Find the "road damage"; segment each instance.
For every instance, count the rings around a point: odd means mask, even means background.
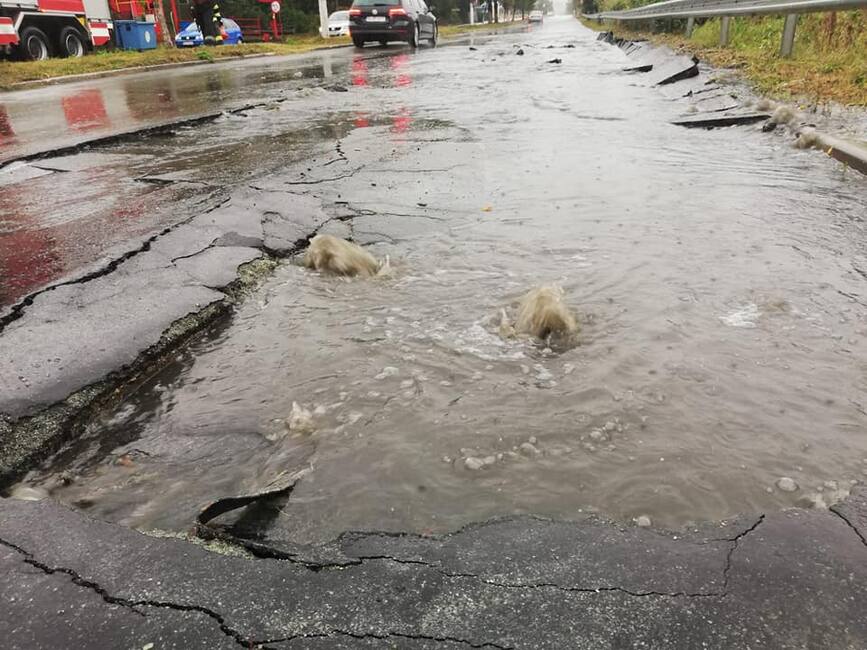
[[[51,628],[17,615],[0,622],[13,647],[50,646],[72,637],[87,645],[210,647],[602,647],[629,644],[800,647],[806,637],[831,647],[867,637],[859,613],[865,604],[863,491],[847,466],[821,487],[831,510],[785,510],[817,480],[797,474],[804,491],[765,491],[769,479],[732,481],[737,444],[718,460],[725,483],[707,468],[701,486],[665,482],[712,466],[691,444],[729,444],[741,431],[690,426],[683,437],[667,406],[700,403],[715,419],[720,387],[730,395],[754,378],[708,354],[707,330],[736,358],[753,358],[782,330],[834,358],[835,389],[843,345],[857,344],[848,296],[857,295],[859,278],[828,272],[835,291],[804,297],[798,282],[776,290],[798,306],[809,300],[845,324],[839,338],[818,341],[785,299],[752,295],[740,279],[766,277],[762,246],[774,251],[775,278],[797,277],[805,249],[818,266],[850,241],[835,231],[813,240],[795,223],[776,224],[800,243],[784,247],[748,205],[726,214],[726,231],[717,231],[718,189],[680,165],[671,179],[653,152],[672,136],[666,118],[694,98],[708,114],[726,100],[706,78],[679,81],[690,88],[645,101],[646,87],[624,90],[621,59],[587,78],[614,98],[626,93],[660,111],[637,126],[628,106],[573,101],[575,67],[597,44],[582,36],[554,67],[529,44],[520,60],[540,73],[545,92],[528,93],[518,111],[494,85],[499,111],[474,121],[430,94],[422,114],[412,114],[406,88],[431,82],[400,53],[377,63],[358,57],[347,73],[345,107],[318,121],[328,90],[314,90],[296,103],[266,103],[216,118],[220,131],[172,131],[39,162],[40,170],[80,169],[75,155],[127,155],[137,185],[195,188],[180,204],[191,210],[92,269],[41,288],[9,307],[1,336],[4,421],[0,437],[3,480],[45,482],[61,502],[0,500],[0,559],[15,578],[1,595],[15,612],[51,612],[66,602],[82,602],[82,616]],[[562,353],[490,336],[490,318],[541,275],[563,276],[582,318],[582,345]],[[397,272],[387,283],[346,282],[318,276],[291,263],[319,232],[344,237],[395,256]],[[619,159],[585,155],[624,129],[642,137],[622,143],[644,162],[660,163],[659,186],[646,183]],[[761,514],[700,526],[682,523],[687,513],[762,500]],[[665,217],[687,215],[661,199],[687,182],[694,184],[689,229]],[[623,525],[660,501],[667,501],[679,525]],[[530,511],[539,497],[554,500],[557,517],[491,517],[486,508]],[[295,434],[285,421],[295,399],[314,415],[312,431]],[[710,253],[722,277],[707,278],[699,240],[711,237],[732,259]],[[309,110],[311,139],[288,127],[287,112]],[[714,169],[713,180],[727,180],[715,163],[675,148],[671,156]],[[590,516],[600,498],[617,511],[621,524]],[[601,181],[620,173],[634,191],[611,194]],[[830,400],[828,420],[851,422],[853,409]],[[229,556],[166,534],[221,541]],[[576,136],[552,169],[549,154],[566,133]],[[855,202],[840,192],[828,210],[850,213]],[[797,373],[765,365],[777,386]],[[326,532],[367,526],[371,532],[341,533],[316,544]],[[836,467],[819,451],[810,459],[815,467]],[[475,472],[458,460],[492,458]],[[681,454],[656,451],[669,435]],[[829,381],[820,367],[811,378],[822,391]],[[752,412],[771,435],[770,415]],[[218,390],[201,383],[202,375],[222,382]],[[413,506],[438,516],[414,519]],[[102,519],[156,532],[145,535]],[[518,128],[521,111],[536,119]],[[261,151],[281,154],[262,165]],[[419,520],[438,528],[421,534]]]

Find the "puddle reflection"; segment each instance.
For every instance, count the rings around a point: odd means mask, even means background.
[[[394,85],[397,87],[407,86],[412,84],[412,77],[407,70],[409,58],[409,54],[401,54],[391,58],[390,64],[391,70],[397,72],[394,81]]]
[[[62,270],[56,242],[51,234],[41,229],[26,227],[27,215],[6,212],[8,206],[0,200],[0,209],[14,221],[22,223],[22,229],[8,234],[0,235],[0,277],[4,278],[0,286],[0,305],[10,304],[22,295],[29,293],[34,289],[47,284],[57,276]]]
[[[61,103],[67,123],[71,129],[81,133],[111,126],[111,121],[108,116],[101,91],[92,89],[63,97]]]
[[[352,86],[368,86],[368,68],[366,59],[357,54],[353,59],[352,64]]]
[[[8,145],[15,141],[15,133],[11,125],[8,114],[4,106],[0,105],[0,148]]]
[[[392,117],[392,132],[402,134],[409,130],[412,123],[412,113],[407,107],[403,107]]]

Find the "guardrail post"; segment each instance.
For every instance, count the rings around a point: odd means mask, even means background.
[[[685,34],[686,38],[691,38],[694,30],[695,22],[695,18],[691,15],[687,20]]]
[[[787,14],[784,23],[782,41],[780,52],[781,57],[786,58],[791,57],[793,53],[795,33],[798,16],[797,14]]]
[[[719,43],[720,47],[727,47],[729,43],[730,35],[730,25],[731,19],[728,15],[721,18],[720,34]]]

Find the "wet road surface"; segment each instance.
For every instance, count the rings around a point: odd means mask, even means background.
[[[288,262],[242,303],[232,320],[209,331],[122,404],[91,425],[85,438],[56,455],[25,480],[98,517],[138,528],[186,529],[201,507],[218,498],[261,490],[289,475],[301,478],[292,495],[234,523],[251,534],[304,542],[330,539],[346,528],[441,531],[502,514],[529,513],[575,519],[594,511],[625,522],[642,515],[665,527],[794,505],[833,504],[867,471],[863,361],[866,330],[863,227],[866,180],[776,134],[761,134],[757,127],[686,132],[666,122],[687,107],[621,70],[625,57],[573,21],[562,19],[530,32],[435,50],[346,52],[328,84],[306,84],[266,63],[263,75],[262,105],[163,136],[101,148],[92,159],[73,158],[85,171],[53,172],[48,183],[88,173],[101,192],[127,184],[122,200],[142,212],[132,219],[143,236],[242,189],[287,204],[314,198],[330,218],[323,230],[352,238],[391,260],[395,275],[370,282],[324,278]],[[581,322],[580,346],[561,351],[497,336],[498,314],[534,285],[559,282]],[[123,230],[112,245],[96,215],[93,237],[81,240],[81,268],[135,231]],[[294,434],[285,427],[294,401],[314,414],[315,433]],[[466,468],[469,457],[495,459],[481,471]],[[780,477],[793,478],[800,488],[791,493],[776,486]]]
[[[145,238],[203,210],[200,201],[185,203],[183,199],[209,199],[220,186],[236,179],[236,174],[253,175],[285,164],[299,140],[323,135],[308,132],[316,110],[322,110],[323,99],[310,111],[303,111],[294,125],[287,125],[284,111],[280,137],[272,142],[269,120],[244,118],[243,108],[254,104],[273,110],[285,101],[295,102],[338,81],[347,84],[349,72],[389,53],[376,47],[361,54],[348,48],[299,57],[266,59],[135,74],[0,95],[0,271],[4,280],[0,289],[0,309],[57,282],[89,273],[128,250],[131,238]],[[224,112],[235,111],[214,125],[209,119],[204,129],[188,127],[173,131],[180,142],[158,142],[150,146],[113,149],[111,153],[85,154],[24,163],[18,159],[132,131]],[[322,126],[327,132],[340,127],[332,125],[333,100]],[[223,138],[224,122],[232,117],[242,122]],[[402,47],[393,60],[405,63],[409,53]],[[251,130],[249,140],[237,128]],[[167,186],[177,180],[190,182]]]

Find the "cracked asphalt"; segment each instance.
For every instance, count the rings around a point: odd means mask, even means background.
[[[637,129],[629,156],[605,148],[649,92],[659,92],[645,105],[659,121],[681,114],[688,103],[709,114],[733,104],[731,92],[704,77],[654,89],[654,83],[693,65],[662,55],[659,73],[640,81],[622,75],[623,58],[577,25],[553,22],[548,31],[467,38],[435,51],[376,48],[130,76],[0,96],[0,209],[0,489],[10,486],[55,454],[91,445],[92,425],[179,357],[190,340],[213,326],[230,324],[261,287],[318,233],[331,233],[392,254],[426,246],[443,232],[450,250],[465,236],[493,250],[501,232],[556,257],[550,241],[538,244],[525,222],[545,196],[546,211],[567,208],[574,176],[554,170],[587,164],[581,192],[588,215],[605,216],[613,194],[604,186],[616,178],[618,214],[650,211],[679,190],[682,166],[700,163],[685,147],[668,153],[677,172],[666,178],[644,179],[673,132]],[[208,524],[205,503],[215,512],[256,501],[260,492],[292,491],[286,466],[299,467],[312,453],[305,447],[234,484],[228,462],[223,471],[232,489],[203,482],[176,498],[176,513],[187,533],[147,534],[103,520],[100,510],[73,509],[54,500],[0,499],[0,638],[8,648],[589,648],[867,648],[867,490],[853,479],[849,498],[826,509],[780,509],[744,496],[756,513],[672,531],[631,526],[597,516],[577,521],[523,515],[479,521],[449,533],[345,532],[325,544],[292,541],[288,515],[279,534],[248,537]],[[749,132],[714,132],[719,147],[773,152],[754,166],[712,162],[705,175],[740,188],[731,211],[752,214],[752,201],[767,207],[766,185],[748,181],[766,173],[777,189],[801,183],[806,169],[816,178],[815,204],[833,223],[821,239],[828,251],[785,233],[780,276],[809,259],[830,289],[823,314],[859,305],[861,275],[832,267],[839,258],[859,260],[848,233],[865,187],[861,179],[842,178],[808,151],[776,176],[767,168],[789,157]],[[607,95],[603,100],[557,82],[577,57],[597,57]],[[464,74],[468,65],[479,79],[475,100],[457,106],[441,79]],[[509,110],[511,85],[525,78],[535,75],[539,84],[524,98],[538,122],[529,124]],[[540,126],[549,113],[579,125],[580,142],[564,147],[561,131]],[[694,212],[709,213],[718,201],[714,189],[696,187]],[[512,50],[526,41],[527,53],[516,73]],[[711,230],[724,252],[744,247]],[[856,441],[834,454],[859,459]],[[603,239],[616,228],[602,225],[586,239]],[[641,236],[652,240],[660,226],[653,221]],[[570,236],[571,221],[550,226]],[[668,247],[655,257],[680,260]],[[555,48],[564,65],[549,63]],[[497,69],[497,84],[483,80]],[[494,265],[503,278],[513,270]]]
[[[633,648],[860,648],[867,637],[863,610],[867,592],[867,492],[858,489],[846,504],[824,513],[793,510],[731,521],[675,534],[614,525],[598,519],[574,524],[521,516],[478,524],[441,537],[375,533],[347,533],[305,558],[305,548],[279,558],[234,557],[176,539],[162,539],[99,522],[50,502],[0,501],[0,559],[6,579],[0,587],[4,613],[0,625],[6,647],[141,647],[316,647]]]

